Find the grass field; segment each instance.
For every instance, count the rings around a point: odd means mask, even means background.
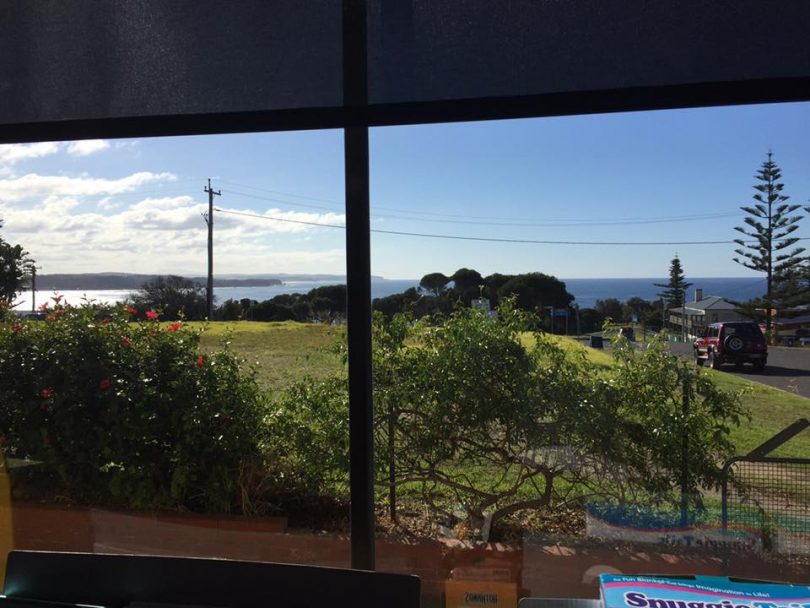
[[[252,322],[207,323],[202,339],[203,348],[209,350],[217,348],[225,339],[229,340],[232,350],[257,369],[257,377],[261,386],[274,392],[280,390],[306,375],[319,378],[345,370],[340,354],[336,352],[335,345],[344,332],[344,328],[324,325],[289,322],[274,323]],[[743,404],[751,411],[752,421],[733,431],[733,437],[739,454],[746,453],[794,421],[810,414],[810,400],[741,378],[711,370],[702,370],[712,375],[723,389],[738,391],[744,388]],[[585,348],[590,360],[601,369],[608,370],[612,362],[609,352],[584,347],[573,339],[556,336],[557,340],[566,348]],[[777,451],[774,455],[785,456],[806,456],[810,451],[810,432],[806,431]]]
[[[710,374],[721,388],[730,391],[745,391],[742,397],[742,403],[751,413],[752,419],[733,431],[732,436],[739,454],[747,453],[796,420],[810,416],[810,400],[805,398],[719,371],[704,369],[700,372]],[[795,457],[806,457],[810,452],[810,431],[805,431],[774,452],[772,456]],[[586,348],[591,361],[600,366],[609,366],[612,360],[608,351]],[[558,337],[557,339],[568,348],[585,348],[578,342],[570,338]]]
[[[230,348],[250,365],[255,366],[258,382],[262,388],[275,392],[283,389],[295,381],[306,376],[321,378],[345,369],[342,363],[341,355],[334,350],[339,337],[344,334],[344,328],[318,324],[308,324],[292,322],[259,322],[241,321],[191,325],[206,327],[201,342],[203,348],[210,351],[221,347],[224,340],[230,341]]]

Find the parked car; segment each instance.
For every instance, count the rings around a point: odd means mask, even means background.
[[[629,341],[635,341],[635,337],[634,328],[627,326],[629,327],[621,327],[618,332],[618,335],[625,337]]]
[[[696,364],[702,366],[705,362],[710,368],[717,369],[725,363],[733,363],[739,367],[746,363],[751,363],[757,371],[763,371],[767,362],[767,346],[765,338],[758,324],[753,322],[720,322],[709,325],[693,345]]]

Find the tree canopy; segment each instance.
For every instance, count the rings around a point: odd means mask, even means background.
[[[10,244],[0,237],[0,305],[7,307],[11,306],[19,293],[24,289],[25,278],[34,261],[29,258],[28,252],[24,250],[22,246]],[[0,227],[2,227],[2,220],[0,220]]]
[[[537,272],[518,275],[505,282],[498,291],[499,300],[503,300],[513,294],[516,298],[516,305],[520,308],[525,310],[542,312],[544,306],[559,308],[567,308],[575,298],[566,289],[565,283],[551,276]]]
[[[419,286],[426,291],[437,296],[443,292],[451,279],[442,273],[438,272],[435,272],[424,275],[420,281]]]
[[[207,317],[207,303],[205,290],[202,286],[184,277],[172,275],[158,277],[152,281],[144,284],[140,291],[133,295],[130,302],[142,316],[148,310],[153,310],[159,312],[163,320],[177,320],[183,318],[189,320],[201,320]]]
[[[655,283],[654,286],[665,288],[658,295],[663,298],[666,303],[668,308],[676,308],[681,306],[685,303],[686,290],[693,284],[686,281],[684,272],[679,257],[676,255],[671,261],[669,272],[669,282],[660,284]]]
[[[753,187],[757,192],[753,195],[754,205],[740,207],[748,215],[744,219],[745,226],[736,226],[736,230],[752,240],[734,239],[738,246],[734,261],[752,270],[764,273],[766,277],[766,292],[762,301],[767,312],[779,306],[789,306],[800,292],[802,266],[808,260],[801,255],[806,251],[804,247],[794,247],[799,240],[794,234],[802,217],[798,212],[802,205],[788,203],[789,197],[783,194],[784,185],[781,181],[781,171],[769,151],[756,176],[758,182]],[[772,322],[771,314],[766,314],[766,328],[770,334]]]
[[[588,496],[617,501],[677,501],[683,469],[682,438],[689,434],[688,487],[697,503],[702,488],[717,486],[720,462],[732,452],[729,430],[745,416],[736,396],[716,389],[709,374],[688,369],[658,341],[643,351],[617,345],[614,349],[617,364],[608,377],[601,374],[580,351],[563,348],[543,334],[526,334],[525,328],[537,325],[537,319],[506,301],[493,318],[476,309],[460,308],[437,323],[415,322],[408,315],[396,315],[389,320],[377,315],[374,325],[375,448],[378,487],[414,493],[437,514],[462,507],[475,535],[517,511],[562,509]],[[310,487],[346,482],[348,434],[346,428],[347,389],[345,375],[325,380],[304,380],[282,396],[272,423],[277,426],[279,462],[292,464],[281,473]],[[683,416],[682,399],[688,392],[691,404],[687,419]]]

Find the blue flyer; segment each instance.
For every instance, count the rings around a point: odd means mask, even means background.
[[[702,576],[678,578],[602,574],[599,579],[603,608],[810,608],[810,586],[804,585],[778,584],[733,581],[725,577]]]

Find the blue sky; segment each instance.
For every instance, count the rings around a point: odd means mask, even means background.
[[[745,215],[738,208],[751,202],[753,176],[770,148],[782,170],[785,189],[792,202],[807,204],[810,197],[810,104],[784,104],[372,129],[371,136],[372,228],[383,230],[488,238],[594,242],[652,242],[732,240]],[[343,152],[341,131],[306,132],[98,141],[0,146],[0,217],[6,222],[0,236],[24,245],[41,266],[40,273],[113,271],[205,274],[206,225],[200,215],[207,200],[203,190],[208,176],[222,193],[215,203],[224,209],[288,220],[339,225],[343,224]],[[688,277],[759,276],[734,263],[732,244],[634,246],[522,244],[425,238],[375,233],[372,237],[373,273],[388,278],[417,278],[431,271],[450,273],[465,265],[486,274],[539,271],[565,278],[666,276],[672,255],[679,254]],[[216,273],[345,273],[343,230],[229,214],[216,214],[215,263]],[[810,218],[804,219],[798,236],[810,237]]]

